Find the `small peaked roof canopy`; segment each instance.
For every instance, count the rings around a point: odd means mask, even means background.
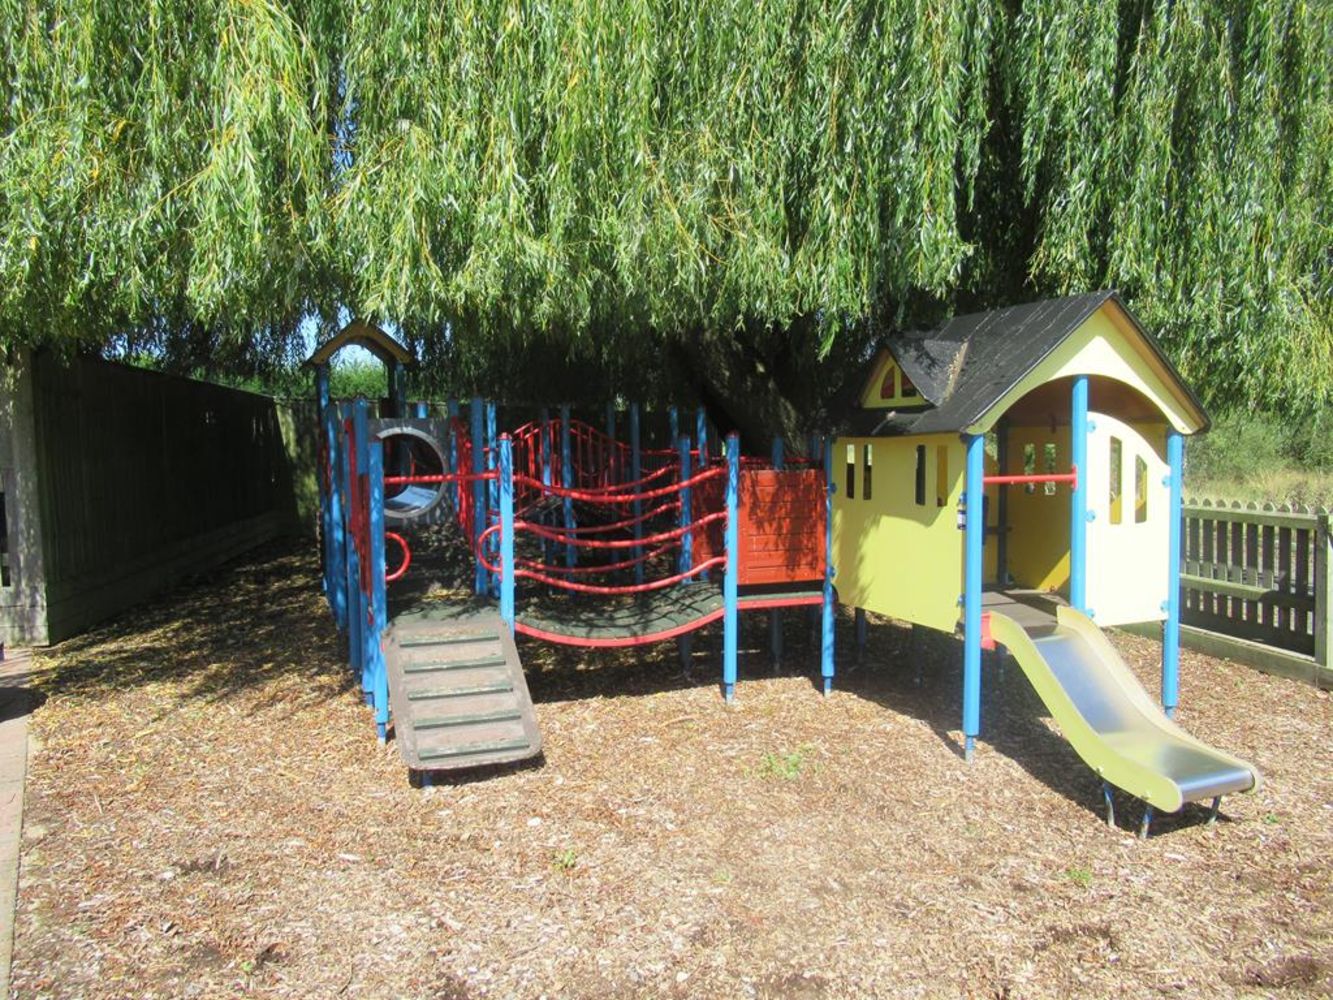
[[[1043,384],[1075,373],[1119,379],[1149,398],[1165,419],[1183,433],[1205,430],[1210,423],[1202,405],[1155,342],[1113,290],[1102,291],[954,317],[931,331],[905,333],[885,340],[844,430],[854,436],[986,432],[1021,396]],[[889,396],[880,389],[894,364],[917,391],[917,402],[872,402]],[[1105,351],[1087,350],[1097,336],[1117,343]],[[1089,323],[1100,311],[1106,321]]]
[[[366,349],[388,367],[394,364],[411,365],[416,360],[406,348],[376,325],[362,320],[354,320],[318,347],[306,362],[307,367],[327,364],[335,353],[351,343]]]

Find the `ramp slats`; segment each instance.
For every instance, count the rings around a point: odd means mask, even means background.
[[[385,660],[389,675],[395,738],[405,763],[413,769],[443,770],[517,761],[540,753],[541,739],[523,671],[511,636],[492,611],[455,614],[415,612],[397,616],[385,636]]]

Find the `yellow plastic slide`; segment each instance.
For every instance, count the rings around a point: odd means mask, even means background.
[[[999,612],[990,611],[992,636],[1017,660],[1073,749],[1103,780],[1139,798],[1158,811],[1176,812],[1186,802],[1216,798],[1229,793],[1258,789],[1261,777],[1252,765],[1200,742],[1173,723],[1138,681],[1100,629],[1088,617],[1069,607],[1058,607],[1056,629],[1049,635],[1030,636],[1017,622]]]

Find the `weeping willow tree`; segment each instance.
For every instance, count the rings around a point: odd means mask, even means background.
[[[746,430],[791,429],[817,411],[877,336],[961,310],[1104,286],[1117,286],[1212,399],[1306,410],[1328,402],[1333,381],[1333,180],[1333,4],[1295,0],[1007,0],[608,0],[337,3],[332,0],[0,0],[0,341],[156,351],[177,365],[248,368],[287,364],[300,353],[302,317],[334,318],[340,309],[397,323],[448,384],[551,399],[551,389],[646,396],[693,390]]]

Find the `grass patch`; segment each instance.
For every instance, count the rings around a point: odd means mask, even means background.
[[[807,765],[807,757],[814,748],[809,745],[803,745],[797,749],[788,753],[765,753],[761,759],[759,770],[760,776],[779,778],[786,780],[795,780]]]

